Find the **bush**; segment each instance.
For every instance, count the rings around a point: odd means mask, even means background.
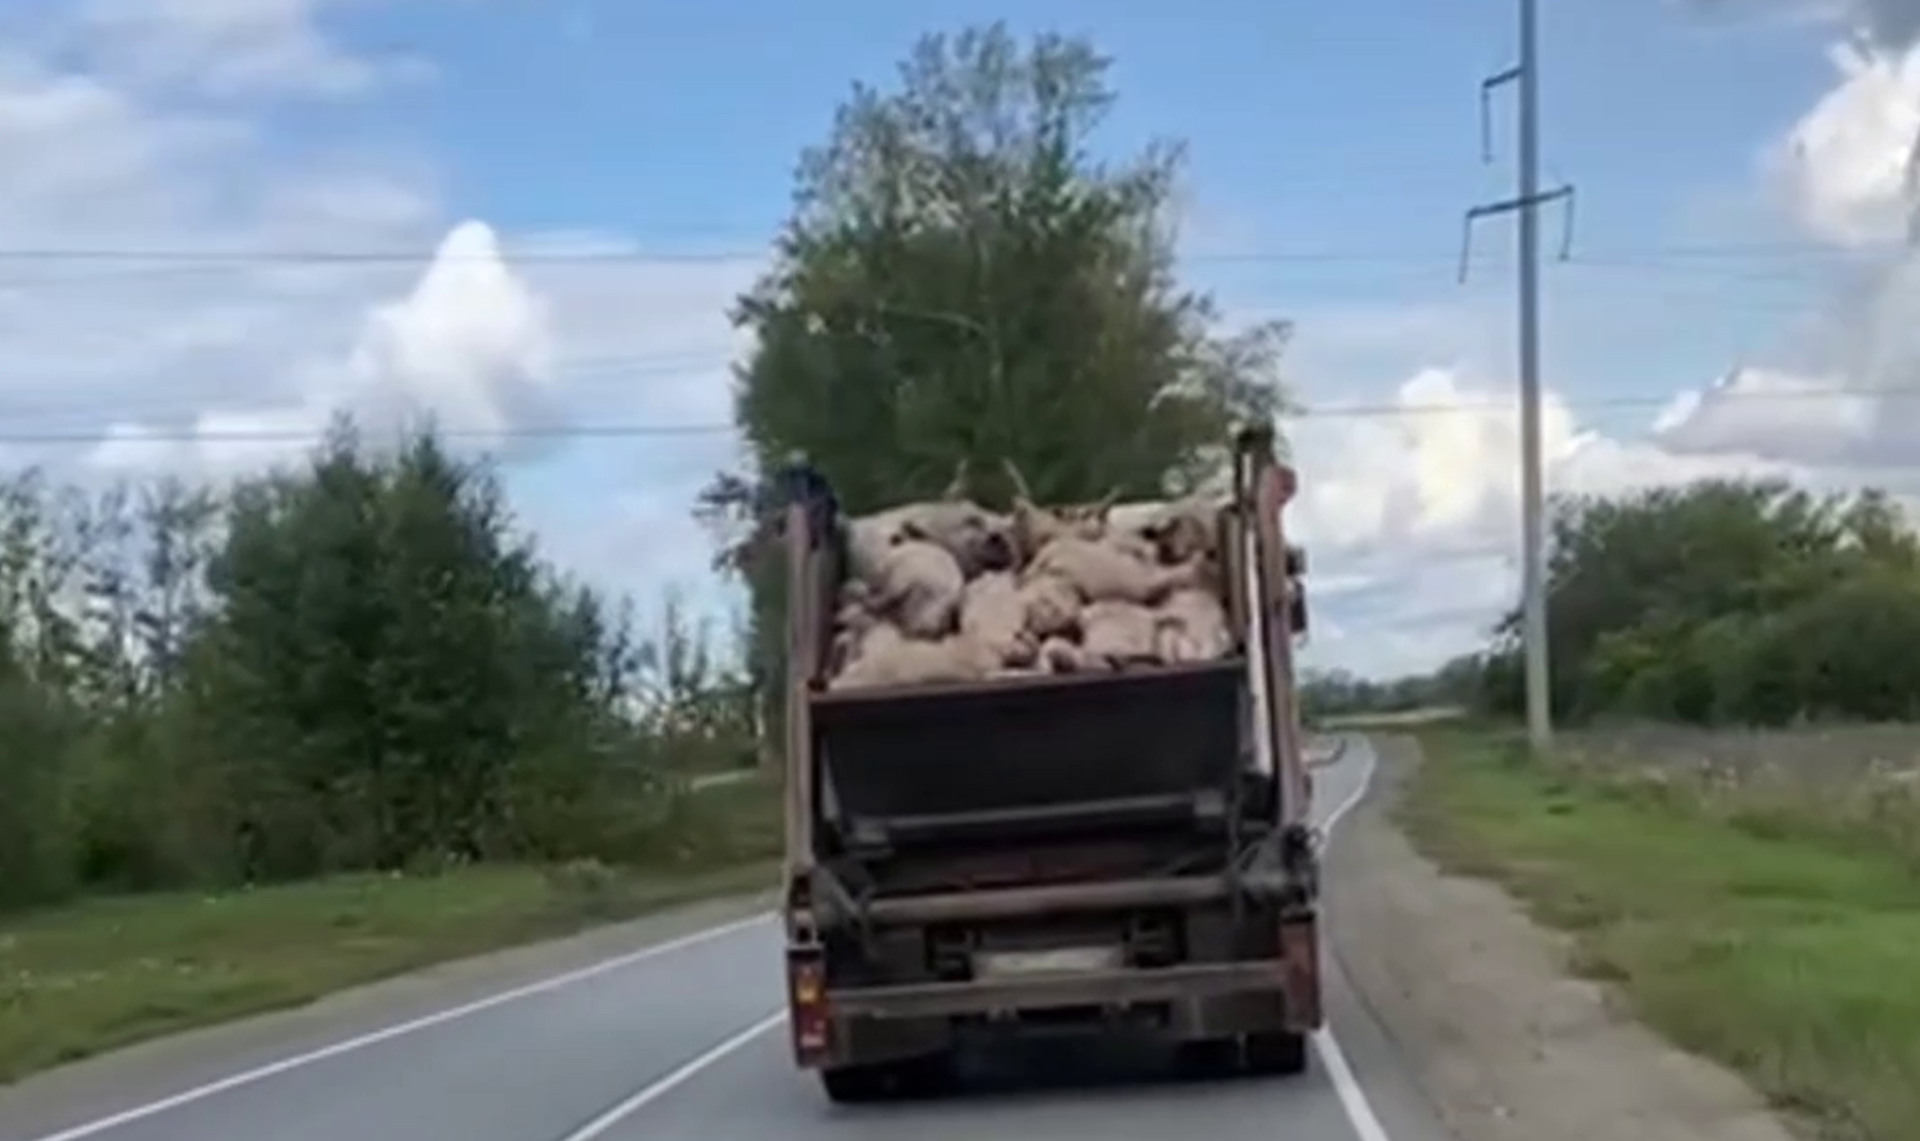
[[[1784,725],[1803,720],[1902,720],[1920,717],[1920,661],[1910,650],[1920,642],[1920,542],[1900,511],[1879,491],[1819,498],[1777,481],[1706,481],[1620,497],[1568,499],[1557,504],[1549,568],[1549,627],[1555,715],[1576,722],[1623,717],[1711,724]],[[1524,705],[1518,613],[1502,621],[1489,652],[1450,664],[1441,676],[1472,670],[1480,683],[1470,688],[1484,712],[1517,715]]]

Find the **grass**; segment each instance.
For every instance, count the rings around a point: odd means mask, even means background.
[[[755,780],[701,794],[688,807],[698,817],[689,842],[652,869],[617,868],[588,861],[553,867],[481,866],[453,869],[429,876],[349,876],[220,894],[176,893],[96,899],[0,920],[0,1082],[157,1035],[311,1001],[330,992],[459,957],[565,934],[705,897],[748,892],[771,885],[779,831],[772,790]]]
[[[1641,1018],[1681,1046],[1733,1066],[1781,1106],[1798,1112],[1826,1135],[1882,1141],[1920,1141],[1920,879],[1910,852],[1886,842],[1883,829],[1911,835],[1920,810],[1909,796],[1904,822],[1885,796],[1806,796],[1790,804],[1771,789],[1620,769],[1534,764],[1505,739],[1442,731],[1425,736],[1427,759],[1402,805],[1403,821],[1419,846],[1452,871],[1498,880],[1543,922],[1574,933],[1580,969],[1619,986]]]
[[[1576,730],[1559,735],[1558,744],[1563,751],[1601,763],[1684,768],[1706,765],[1748,776],[1765,773],[1811,781],[1846,784],[1870,778],[1920,774],[1920,726],[1909,724],[1824,723],[1774,730],[1714,728],[1653,723],[1625,723],[1598,729]]]

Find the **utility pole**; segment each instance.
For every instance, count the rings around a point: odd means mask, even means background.
[[[1539,361],[1539,264],[1537,207],[1553,201],[1563,201],[1566,210],[1561,259],[1569,253],[1572,230],[1573,188],[1566,184],[1545,192],[1539,190],[1537,0],[1519,0],[1519,64],[1484,80],[1480,89],[1483,160],[1492,160],[1490,92],[1509,83],[1518,85],[1518,124],[1517,192],[1512,199],[1473,207],[1466,212],[1459,277],[1464,281],[1470,257],[1473,224],[1479,219],[1511,212],[1518,214],[1518,353],[1519,357],[1523,565],[1522,608],[1527,723],[1530,744],[1538,752],[1549,746],[1552,734],[1546,584],[1544,477],[1542,456]]]

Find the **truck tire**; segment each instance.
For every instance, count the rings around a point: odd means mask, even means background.
[[[823,1089],[829,1100],[837,1104],[862,1104],[882,1100],[893,1091],[895,1067],[884,1064],[857,1064],[819,1070],[819,1074]]]
[[[859,1064],[820,1070],[823,1087],[829,1099],[838,1104],[872,1103],[894,1097],[929,1097],[945,1092],[954,1077],[951,1057],[944,1053],[881,1063]]]
[[[1182,1076],[1197,1080],[1217,1079],[1231,1076],[1240,1070],[1242,1057],[1239,1038],[1228,1037],[1185,1041],[1177,1047],[1176,1063]]]
[[[1248,1073],[1263,1076],[1289,1076],[1301,1074],[1308,1068],[1308,1040],[1304,1034],[1283,1031],[1248,1034],[1244,1043],[1244,1057]]]

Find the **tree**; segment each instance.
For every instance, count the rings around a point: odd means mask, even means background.
[[[430,433],[416,437],[391,458],[363,456],[351,434],[340,429],[302,478],[279,477],[245,488],[235,501],[212,580],[221,608],[196,649],[194,701],[211,715],[230,762],[236,826],[250,841],[243,859],[250,873],[291,876],[336,867],[395,867],[422,856],[511,854],[527,845],[512,820],[508,795],[515,766],[552,751],[592,752],[592,734],[615,719],[602,646],[609,633],[597,603],[545,578],[530,545],[516,537],[492,473],[453,459]]]
[[[1920,676],[1910,682],[1899,649],[1920,617],[1920,544],[1895,505],[1880,491],[1819,497],[1782,481],[1710,480],[1626,496],[1570,498],[1556,503],[1549,560],[1549,630],[1556,713],[1577,719],[1612,714],[1661,719],[1778,723],[1800,716],[1893,716],[1920,705]],[[1518,613],[1507,615],[1483,672],[1484,691],[1495,708],[1512,713],[1522,705]]]
[[[776,245],[773,267],[737,305],[735,321],[753,332],[756,346],[737,378],[735,417],[752,454],[749,471],[719,476],[703,498],[703,515],[730,541],[721,564],[745,576],[754,596],[755,668],[771,693],[779,691],[778,576],[766,556],[766,474],[797,451],[819,467],[853,513],[939,492],[962,460],[993,481],[1003,458],[1017,463],[1038,498],[1091,499],[1113,490],[1137,497],[1184,490],[1218,473],[1232,422],[1270,418],[1283,404],[1277,370],[1289,327],[1274,322],[1223,335],[1212,299],[1178,286],[1171,202],[1181,166],[1181,148],[1159,144],[1118,165],[1099,162],[1091,153],[1098,129],[1115,102],[1106,59],[1085,41],[1042,35],[1024,47],[998,25],[921,39],[889,92],[857,84],[825,143],[802,156],[793,213]],[[988,481],[975,492],[989,502],[1009,489]]]

